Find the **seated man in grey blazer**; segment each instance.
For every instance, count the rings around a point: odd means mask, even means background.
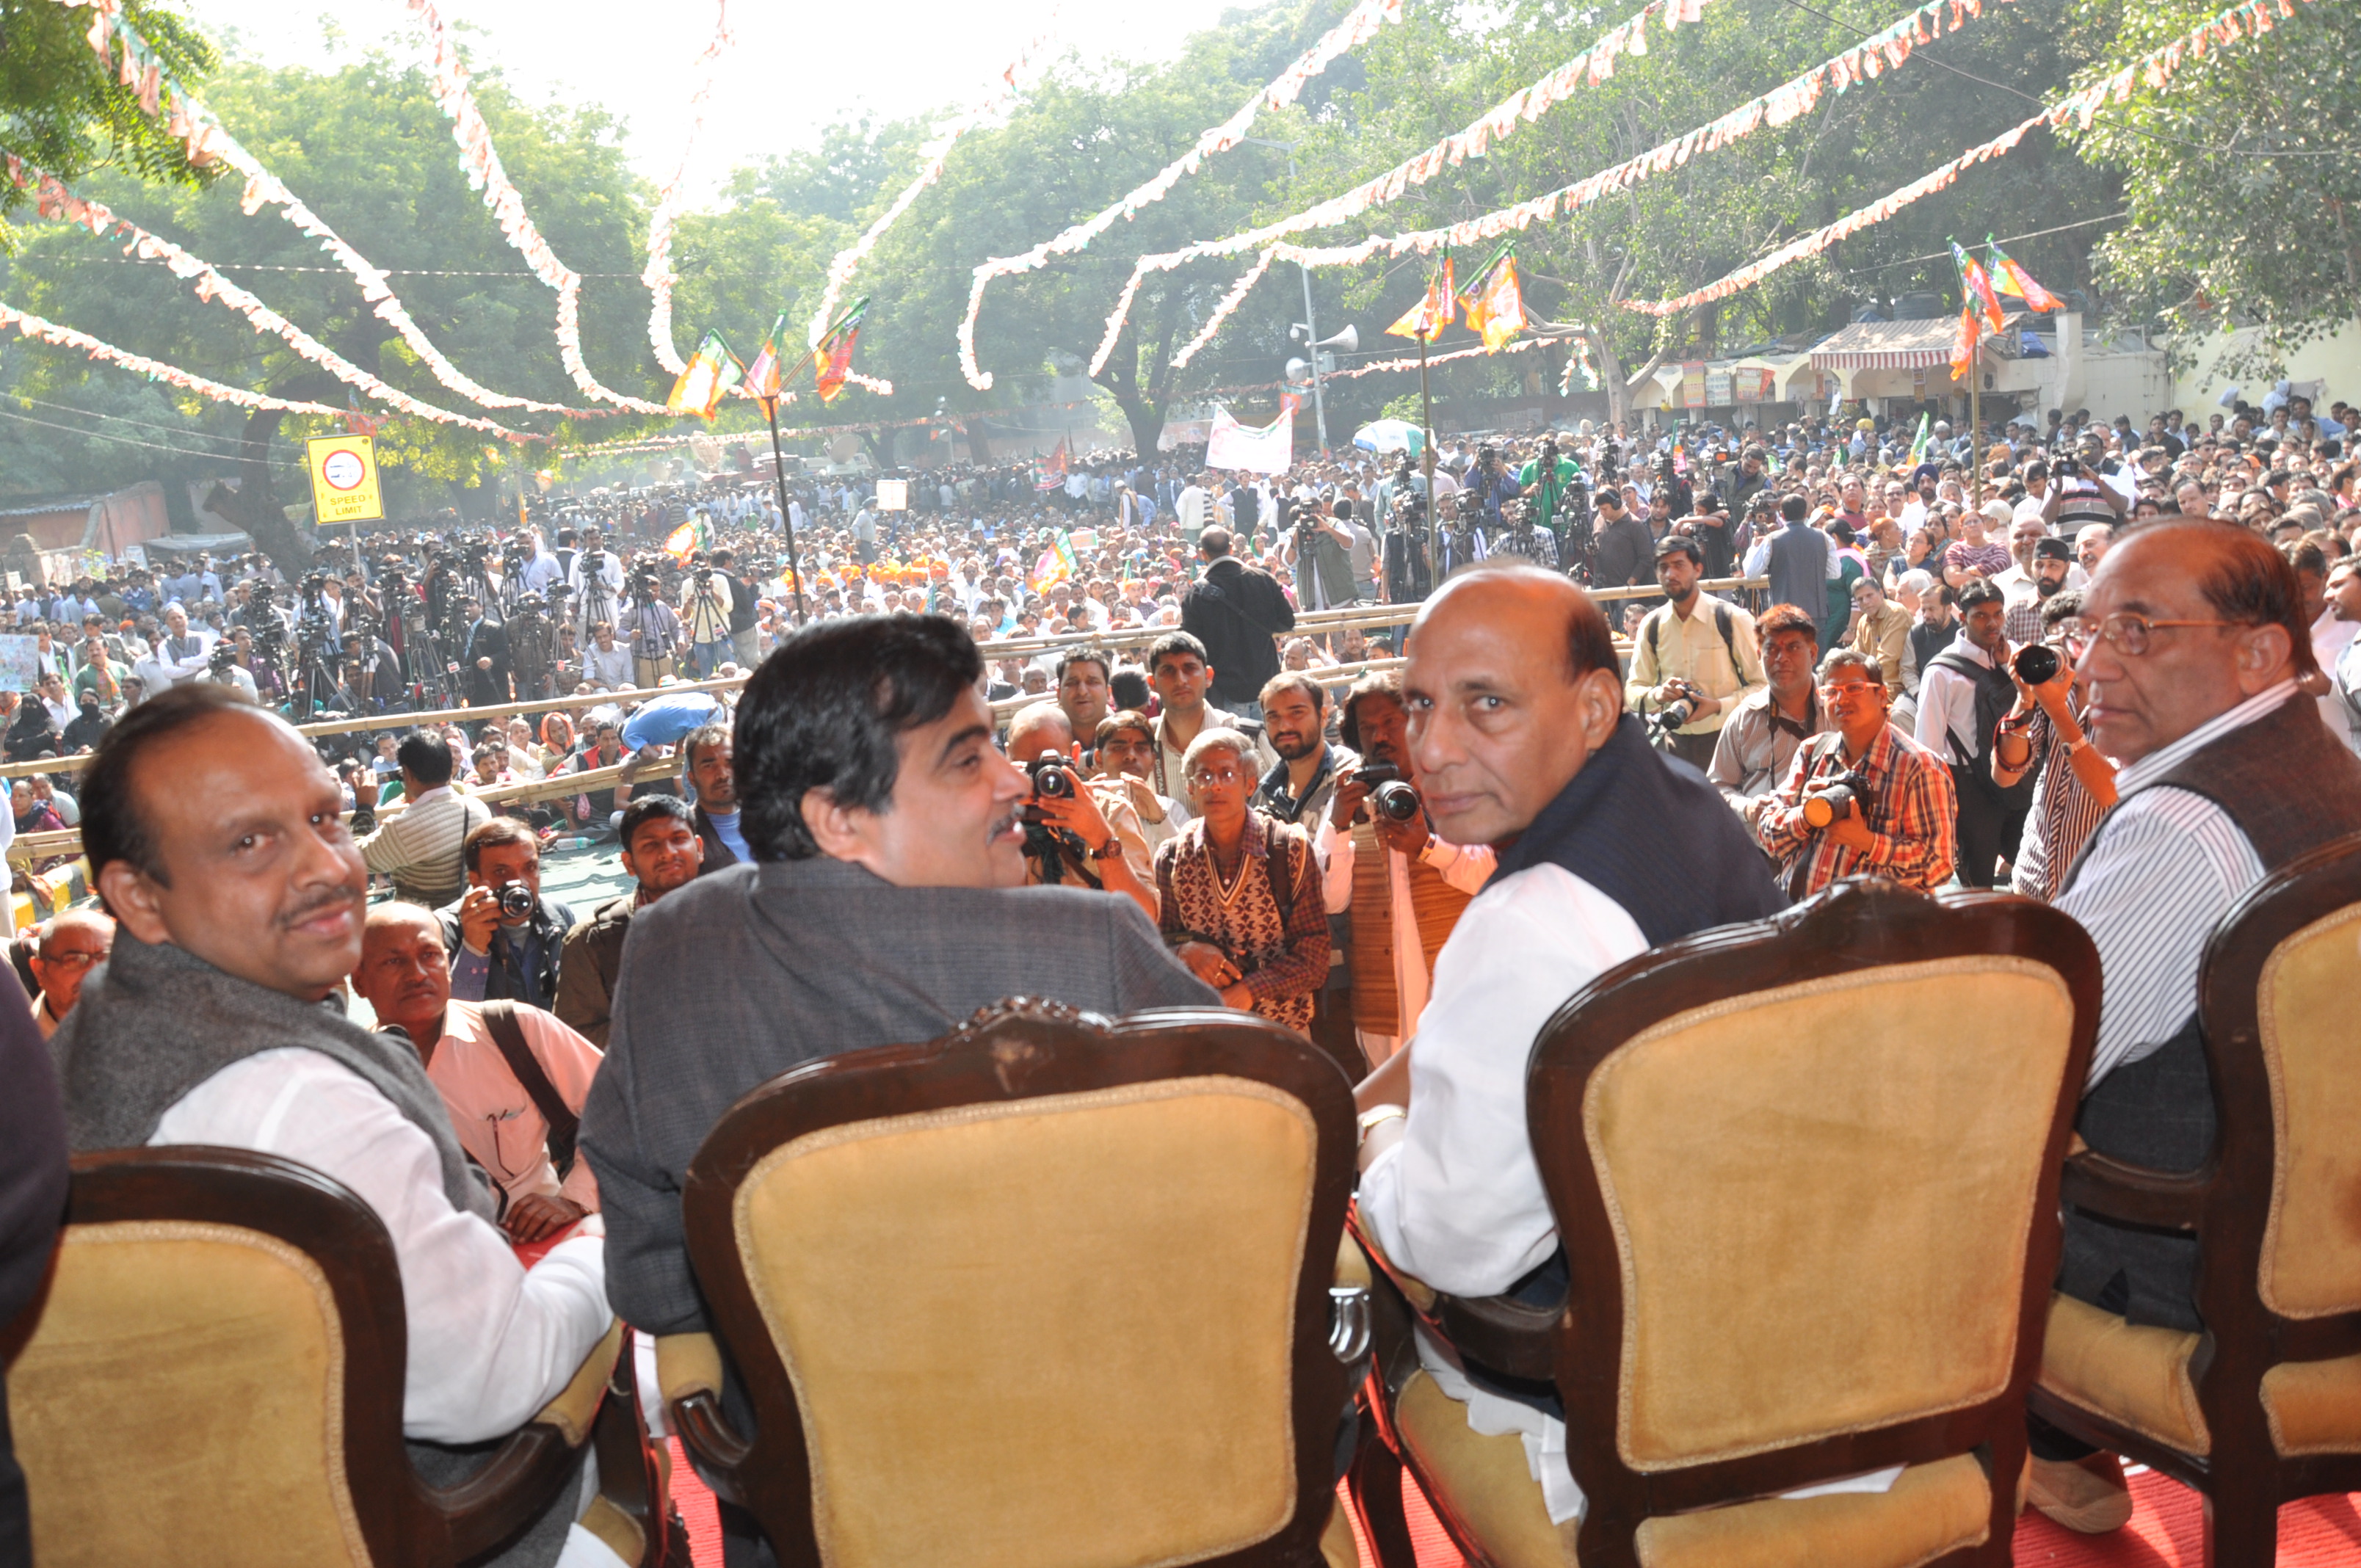
[[[707,1328],[684,1244],[679,1197],[686,1167],[720,1113],[749,1089],[816,1057],[869,1046],[925,1041],[953,1029],[980,1007],[1018,994],[1108,1014],[1220,1001],[1166,949],[1154,926],[1130,898],[1068,886],[1027,887],[1021,814],[1031,783],[997,748],[982,689],[983,663],[966,628],[945,616],[875,615],[820,621],[794,634],[759,668],[736,712],[734,769],[751,861],[697,879],[636,914],[618,973],[607,1056],[585,1106],[580,1138],[598,1179],[607,1228],[609,1292],[619,1314],[642,1331],[664,1335]]]

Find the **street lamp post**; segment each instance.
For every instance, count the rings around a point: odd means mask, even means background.
[[[1320,363],[1320,350],[1308,267],[1299,261],[1306,316],[1303,325],[1315,411],[1315,429],[1321,453],[1324,456],[1328,450],[1328,439],[1324,421],[1324,404]],[[1248,137],[1240,139],[1247,143],[1282,150],[1288,155],[1290,183],[1296,179],[1295,144],[1270,139]]]

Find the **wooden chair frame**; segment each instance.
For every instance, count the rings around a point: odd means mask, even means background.
[[[1345,1370],[1331,1350],[1331,1287],[1351,1179],[1356,1131],[1350,1083],[1332,1058],[1295,1032],[1248,1014],[1191,1009],[1155,1010],[1112,1022],[1063,1005],[1017,998],[983,1010],[962,1028],[927,1044],[864,1048],[807,1063],[750,1091],[721,1118],[691,1164],[682,1195],[688,1249],[721,1343],[752,1402],[758,1431],[750,1442],[730,1428],[717,1393],[699,1389],[670,1403],[675,1429],[719,1496],[750,1510],[783,1565],[819,1568],[809,1460],[799,1403],[749,1284],[735,1240],[733,1210],[738,1186],[768,1153],[810,1133],[847,1124],[1194,1077],[1225,1075],[1266,1084],[1296,1097],[1312,1113],[1320,1141],[1294,1324],[1293,1411],[1298,1502],[1290,1524],[1262,1542],[1206,1561],[1208,1568],[1258,1568],[1318,1564],[1320,1537],[1333,1507],[1332,1472],[1338,1415],[1346,1397]]]
[[[308,1167],[270,1155],[236,1148],[170,1146],[90,1153],[74,1157],[66,1226],[165,1221],[235,1227],[273,1237],[302,1253],[322,1271],[337,1308],[345,1346],[343,1424],[346,1485],[371,1561],[390,1568],[453,1568],[489,1554],[519,1535],[576,1476],[582,1452],[550,1424],[533,1422],[510,1436],[479,1470],[457,1486],[438,1489],[421,1480],[405,1450],[402,1426],[407,1330],[399,1267],[390,1234],[375,1212],[346,1187]],[[46,1304],[46,1288],[8,1328],[0,1350],[10,1362],[29,1340]]]
[[[1992,1520],[1985,1543],[1938,1558],[1936,1568],[2009,1563],[2025,1447],[2026,1395],[2037,1367],[2062,1240],[2056,1209],[2059,1175],[2096,1032],[2101,983],[2096,951],[2075,921],[2043,904],[1990,893],[1947,892],[1931,898],[1881,880],[1848,880],[1768,921],[1717,928],[1643,954],[1603,974],[1563,1005],[1538,1035],[1528,1072],[1528,1125],[1572,1279],[1563,1302],[1455,1299],[1398,1274],[1371,1248],[1382,1281],[1373,1301],[1378,1348],[1364,1403],[1388,1452],[1358,1455],[1353,1475],[1356,1506],[1387,1568],[1412,1568],[1394,1476],[1407,1466],[1470,1562],[1483,1562],[1482,1552],[1390,1427],[1389,1398],[1419,1366],[1407,1330],[1415,1321],[1490,1371],[1554,1387],[1568,1414],[1568,1465],[1588,1501],[1576,1548],[1583,1568],[1638,1568],[1636,1532],[1644,1519],[1743,1501],[1879,1468],[1974,1453],[1992,1480]],[[2026,958],[2056,970],[2074,1000],[2076,1021],[2033,1207],[2015,1361],[2004,1390],[1974,1406],[1742,1457],[1664,1471],[1635,1472],[1620,1457],[1616,1435],[1624,1317],[1620,1252],[1581,1124],[1589,1074],[1649,1026],[1694,1008],[1790,985],[1908,962],[1991,955]]]
[[[2203,1167],[2187,1174],[2159,1173],[2085,1150],[2066,1162],[2063,1201],[2093,1216],[2192,1233],[2198,1244],[2197,1308],[2206,1327],[2189,1369],[2213,1443],[2209,1456],[2184,1453],[2037,1387],[2030,1396],[2034,1412],[2073,1436],[2144,1463],[2200,1492],[2204,1500],[2206,1566],[2267,1564],[2276,1561],[2278,1508],[2284,1502],[2321,1494],[2361,1490],[2361,1453],[2279,1456],[2273,1442],[2259,1394],[2263,1376],[2275,1365],[2361,1354],[2361,1312],[2303,1320],[2281,1317],[2263,1303],[2259,1287],[2265,1224],[2275,1179],[2278,1143],[2269,1075],[2261,1049],[2259,1008],[2262,971],[2279,945],[2310,925],[2361,902],[2361,836],[2314,849],[2255,886],[2226,916],[2209,941],[2199,979],[2199,1017],[2218,1118],[2216,1147]]]

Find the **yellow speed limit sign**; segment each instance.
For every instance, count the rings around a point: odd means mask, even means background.
[[[384,517],[377,461],[371,438],[364,434],[311,438],[307,443],[307,463],[314,502],[316,524],[324,525],[379,520]]]

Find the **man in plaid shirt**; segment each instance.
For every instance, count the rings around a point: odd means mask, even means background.
[[[1777,863],[1781,885],[1798,902],[1846,875],[1875,874],[1929,892],[1946,883],[1953,872],[1957,806],[1952,780],[1941,762],[1887,723],[1888,695],[1875,661],[1856,650],[1839,647],[1822,662],[1819,690],[1834,730],[1812,738],[1797,750],[1786,779],[1755,823],[1758,840]],[[1807,817],[1806,801],[1850,775],[1859,775],[1851,808],[1818,828]]]

